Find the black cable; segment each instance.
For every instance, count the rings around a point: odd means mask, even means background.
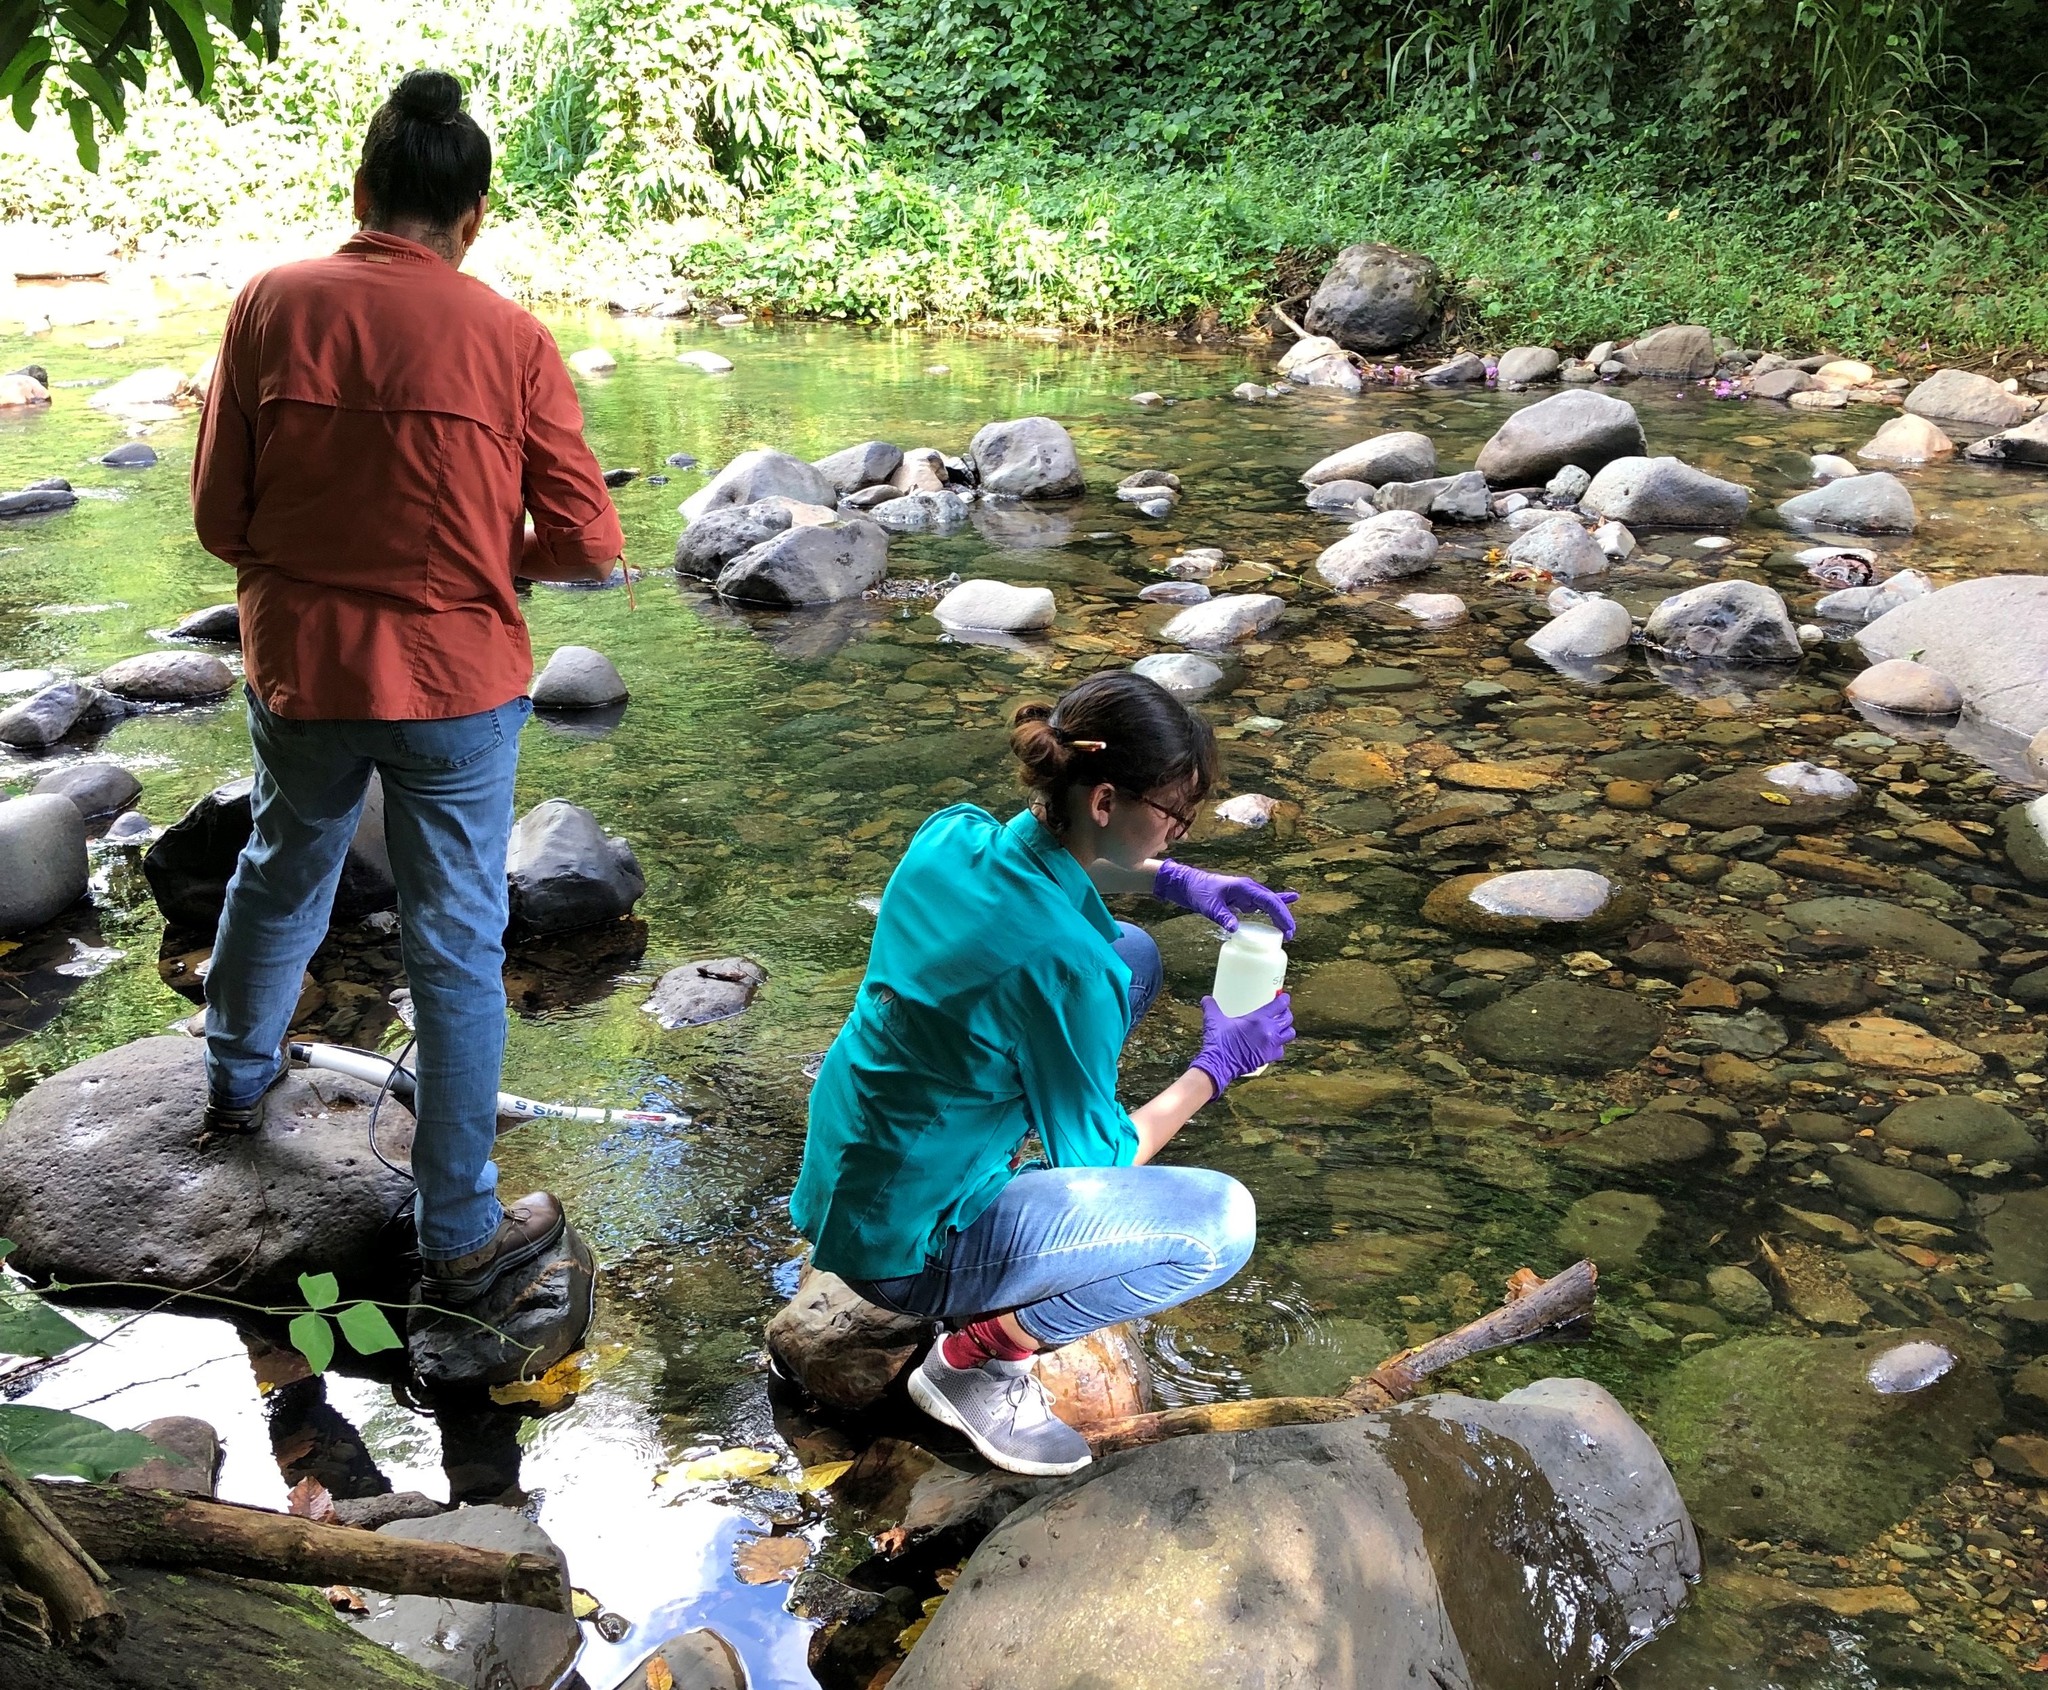
[[[406,1057],[413,1050],[416,1042],[416,1034],[409,1037],[396,1058],[392,1059],[373,1103],[367,1128],[369,1148],[373,1156],[388,1170],[399,1175],[410,1183],[417,1183],[409,1168],[401,1168],[383,1155],[376,1142],[376,1127],[382,1104],[391,1093],[392,1083]]]

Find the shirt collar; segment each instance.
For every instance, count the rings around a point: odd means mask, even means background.
[[[339,250],[340,254],[358,257],[372,255],[384,258],[418,262],[446,263],[439,253],[424,245],[383,231],[358,229]]]
[[[1073,903],[1079,912],[1107,939],[1115,939],[1118,930],[1115,920],[1077,857],[1068,850],[1029,807],[1007,822],[1004,831],[1033,858]]]

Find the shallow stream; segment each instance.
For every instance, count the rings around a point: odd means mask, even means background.
[[[1704,1292],[1709,1268],[1752,1261],[1779,1203],[1844,1213],[1815,1175],[1832,1152],[1787,1113],[1834,1113],[1845,1141],[1912,1090],[1872,1092],[1805,1039],[1797,1012],[1770,1091],[1718,1099],[1712,1154],[1680,1165],[1620,1167],[1573,1149],[1605,1117],[1664,1094],[1712,1095],[1679,1017],[1655,1055],[1592,1077],[1487,1064],[1460,1042],[1465,1015],[1510,988],[1576,974],[1668,1004],[1678,982],[1622,967],[1625,933],[1580,947],[1452,935],[1421,920],[1419,898],[1450,873],[1489,866],[1591,866],[1650,895],[1648,943],[1687,941],[1716,972],[1789,954],[1784,902],[1858,889],[1799,883],[1742,899],[1670,873],[1671,823],[1612,804],[1590,757],[1654,746],[1696,750],[1706,773],[1805,757],[1894,780],[1980,841],[2019,788],[2011,746],[1836,742],[1872,730],[1840,697],[1854,660],[1825,648],[1793,676],[1688,690],[1653,677],[1640,656],[1601,686],[1570,681],[1507,649],[1544,619],[1535,595],[1485,581],[1504,529],[1447,529],[1438,570],[1363,600],[1338,600],[1306,568],[1341,529],[1303,509],[1299,472],[1327,453],[1385,429],[1423,429],[1459,470],[1522,396],[1430,390],[1232,401],[1233,384],[1266,377],[1266,349],[975,340],[819,326],[722,330],[591,318],[557,321],[562,346],[610,345],[619,371],[579,386],[601,462],[643,471],[617,493],[633,564],[662,570],[700,471],[664,467],[681,450],[712,468],[755,444],[813,457],[869,437],[957,452],[986,420],[1047,413],[1074,432],[1091,492],[1071,506],[980,508],[961,534],[896,541],[893,577],[986,576],[1053,587],[1061,614],[1050,637],[985,645],[948,639],[917,597],[788,616],[737,615],[652,574],[635,592],[536,589],[527,604],[538,659],[572,641],[609,654],[633,695],[605,732],[538,720],[525,732],[519,806],[566,796],[631,842],[647,875],[645,955],[567,988],[547,970],[519,979],[506,1086],[533,1097],[684,1109],[694,1124],[662,1134],[531,1123],[500,1142],[507,1190],[556,1190],[604,1263],[593,1381],[572,1406],[519,1432],[523,1483],[582,1585],[633,1626],[618,1642],[589,1633],[582,1672],[600,1690],[679,1623],[710,1623],[736,1645],[756,1686],[806,1685],[809,1620],[788,1610],[789,1585],[741,1583],[731,1555],[789,1497],[662,1476],[694,1457],[744,1444],[779,1450],[761,1347],[763,1322],[793,1290],[800,1253],[784,1208],[801,1150],[806,1074],[852,1000],[885,877],[919,820],[945,802],[1016,805],[999,729],[1012,704],[1153,651],[1172,609],[1136,597],[1185,546],[1221,546],[1231,564],[1210,586],[1280,593],[1291,608],[1202,706],[1226,736],[1224,790],[1283,800],[1272,826],[1251,832],[1206,816],[1182,852],[1304,892],[1295,981],[1350,958],[1390,968],[1406,1008],[1331,1002],[1284,1072],[1200,1116],[1168,1154],[1235,1173],[1259,1198],[1262,1241],[1243,1276],[1145,1332],[1161,1404],[1334,1390],[1387,1355],[1491,1307],[1510,1270],[1563,1268],[1612,1211],[1580,1200],[1618,1188],[1653,1199],[1656,1222],[1603,1272],[1598,1336],[1580,1348],[1519,1350],[1450,1381],[1489,1396],[1554,1371],[1584,1372],[1646,1414],[1673,1365],[1733,1333]],[[99,351],[76,329],[0,347],[0,363],[43,362],[59,386],[50,412],[0,416],[0,487],[69,475],[80,506],[0,530],[0,670],[91,674],[233,588],[189,531],[190,421],[155,427],[159,468],[120,472],[94,462],[123,436],[73,385],[159,363],[196,367],[219,331],[210,301]],[[1772,581],[1801,612],[1817,594],[1767,513],[1808,481],[1808,453],[1854,450],[1889,412],[1810,413],[1635,383],[1649,446],[1756,489],[1734,550],[1703,552],[1690,533],[1656,533],[1602,584],[1639,613],[1676,588],[1739,571]],[[158,976],[159,920],[129,857],[98,858],[97,928],[76,927],[77,951],[4,958],[4,1093],[191,1013]],[[222,1495],[279,1507],[289,1482],[242,1342],[226,1323],[157,1314],[37,1382],[24,1398],[132,1424],[165,1412],[204,1416],[228,1441]],[[1728,1597],[1657,1648],[1672,1685],[1874,1684],[1866,1652],[1899,1637],[1782,1604],[1767,1619]],[[2048,477],[1955,464],[1906,474],[1924,518],[1918,535],[1874,546],[1936,579],[2048,570]],[[86,754],[130,765],[157,824],[249,765],[240,701],[130,718],[97,743],[0,758],[8,790]],[[2048,949],[2048,913],[2014,898],[1971,901],[1972,860],[1901,840],[1867,815],[1835,844],[1890,877],[1888,896],[1972,930],[1996,954]],[[1975,1333],[2000,1380],[2044,1345],[1999,1317],[1993,1272],[1962,1243],[1937,1295],[1908,1264],[1857,1269],[1872,1329],[1944,1319]],[[437,1430],[374,1380],[331,1376],[327,1396],[395,1487],[447,1494]],[[1546,783],[1459,844],[1396,828],[1465,795],[1427,789],[1437,742],[1474,761],[1545,759]],[[639,1009],[653,978],[682,961],[741,953],[765,965],[769,982],[745,1015],[704,1029],[665,1033]],[[1881,950],[1860,966],[1948,1039],[2036,1029],[1979,982]],[[1126,1095],[1145,1097],[1194,1049],[1200,1016],[1183,988],[1137,1032]],[[870,1553],[860,1522],[805,1502],[797,1520],[824,1572],[846,1572]],[[2006,1607],[1941,1615],[2028,1660],[2048,1646],[2024,1591]],[[1160,522],[1112,499],[1115,480],[1141,467],[1176,471],[1186,497]],[[2021,1054],[1974,1081],[2038,1124],[2042,1062]],[[1431,632],[1392,607],[1406,589],[1464,593],[1475,617]],[[2028,1516],[1960,1466],[1948,1509]],[[737,368],[713,378],[672,362],[679,344],[714,344]],[[1729,1130],[1794,1145],[1744,1169]],[[797,1448],[807,1465],[851,1450],[822,1432]],[[1957,1181],[1967,1195],[2018,1188],[1997,1175]]]

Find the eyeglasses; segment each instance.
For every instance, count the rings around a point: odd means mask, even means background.
[[[1171,844],[1186,836],[1197,817],[1197,810],[1178,811],[1156,802],[1140,794],[1127,792],[1123,794],[1146,806],[1168,820],[1171,826],[1165,843]]]

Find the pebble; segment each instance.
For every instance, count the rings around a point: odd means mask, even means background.
[[[1213,813],[1221,819],[1249,829],[1261,828],[1268,825],[1280,801],[1263,794],[1243,794],[1217,805]]]
[[[1446,628],[1463,622],[1468,615],[1466,603],[1459,595],[1447,593],[1436,594],[1410,593],[1396,601],[1396,607],[1425,625],[1434,628]],[[2044,745],[2044,752],[2048,752],[2048,745]]]
[[[1177,697],[1191,699],[1202,697],[1223,681],[1224,670],[1207,659],[1187,653],[1161,653],[1147,656],[1131,666],[1133,672],[1153,681]]]
[[[733,362],[722,355],[706,349],[691,349],[677,355],[675,363],[708,374],[728,373],[734,369]]]
[[[1889,1348],[1873,1360],[1866,1371],[1866,1377],[1873,1388],[1883,1394],[1892,1395],[1908,1394],[1926,1389],[1947,1375],[1955,1367],[1956,1357],[1946,1346],[1926,1340],[1913,1340]]]
[[[1138,596],[1141,601],[1185,606],[1204,603],[1212,596],[1209,588],[1201,582],[1168,581],[1151,584],[1141,590]]]
[[[1803,797],[1828,801],[1842,801],[1854,799],[1860,791],[1855,781],[1840,771],[1801,760],[1772,766],[1764,771],[1763,780],[1774,788]]]
[[[1023,632],[1051,627],[1057,610],[1054,596],[1049,588],[1016,586],[992,580],[973,579],[961,582],[944,596],[934,608],[933,615],[946,627],[998,632]]]

